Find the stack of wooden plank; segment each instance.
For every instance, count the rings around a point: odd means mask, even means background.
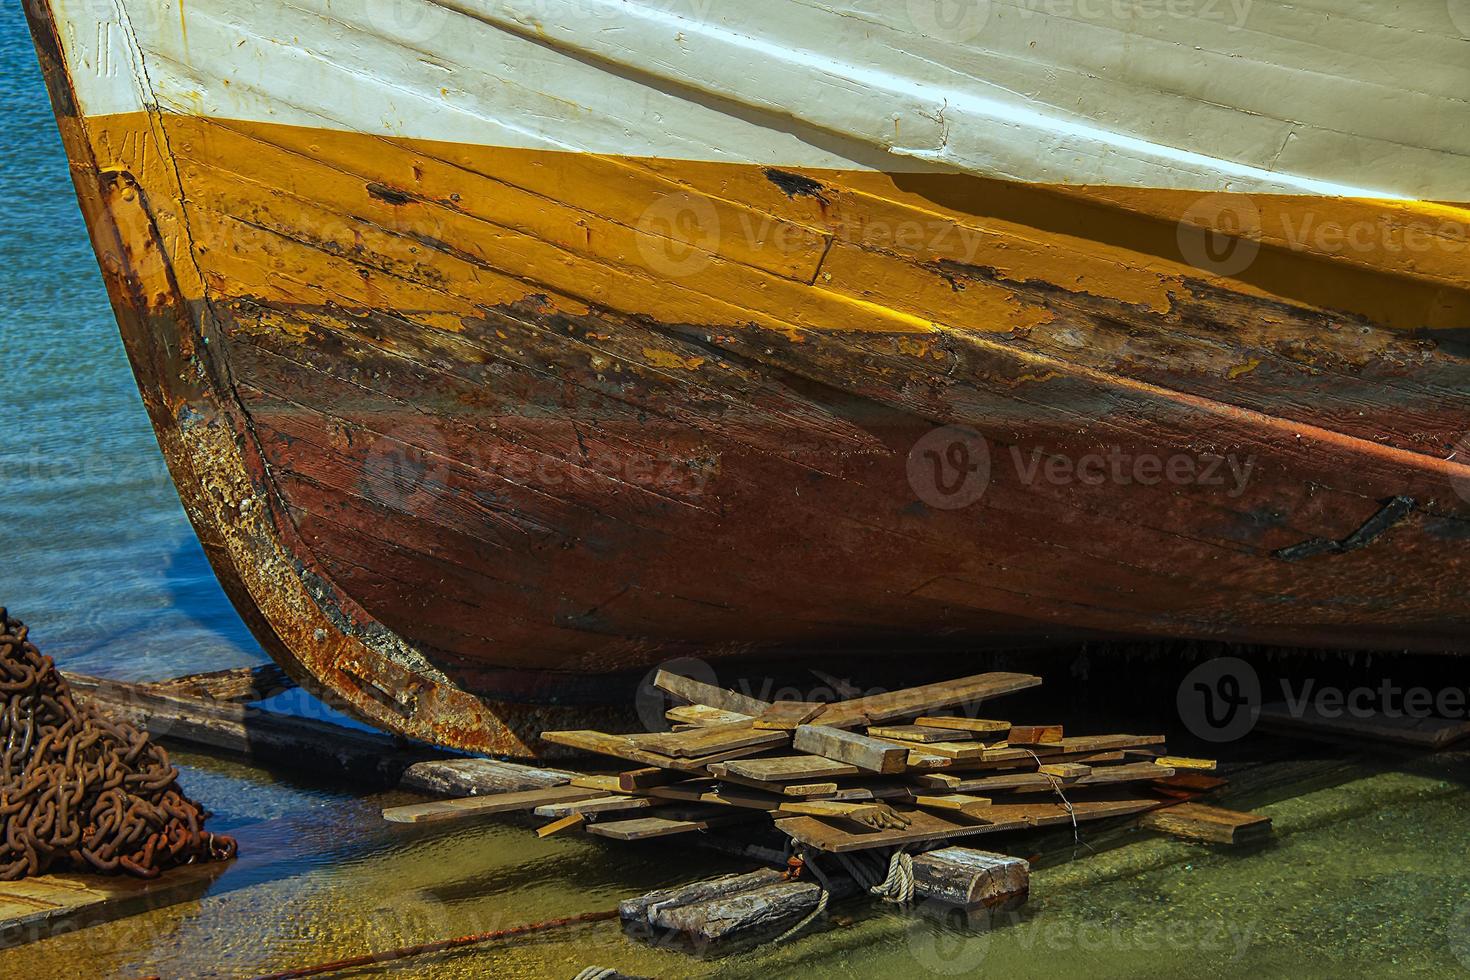
[[[638,840],[765,820],[806,849],[833,852],[939,844],[971,836],[1140,814],[1179,803],[1218,782],[1198,771],[1214,769],[1211,761],[1168,757],[1162,735],[1072,735],[1057,724],[1022,724],[978,715],[991,699],[1041,685],[1039,677],[1014,673],[989,673],[836,703],[769,702],[662,671],[654,683],[683,703],[667,711],[671,732],[621,735],[592,731],[545,732],[544,740],[632,764],[626,771],[573,777],[568,785],[522,793],[401,808],[388,818],[416,822],[525,809],[551,821],[540,829],[543,835],[579,828],[607,839]]]

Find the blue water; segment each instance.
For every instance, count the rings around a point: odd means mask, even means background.
[[[127,679],[150,679],[261,662],[266,659],[216,582],[177,498],[136,389],[72,189],[67,165],[20,4],[0,4],[0,114],[7,121],[5,165],[0,168],[0,200],[7,205],[0,240],[0,477],[0,603],[30,624],[41,648],[72,669]]]

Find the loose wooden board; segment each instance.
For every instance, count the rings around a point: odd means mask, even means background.
[[[754,724],[757,729],[784,731],[790,732],[800,725],[809,721],[825,708],[823,703],[783,701],[774,704],[755,720]]]
[[[131,916],[155,908],[195,900],[231,865],[228,861],[177,867],[150,881],[130,877],[71,874],[53,874],[11,882],[0,882],[0,949],[20,945],[90,925]]]
[[[1037,686],[1042,683],[1041,677],[1015,673],[993,672],[899,691],[869,696],[828,705],[814,720],[815,724],[846,728],[882,723],[929,713],[936,709],[977,702]]]
[[[912,774],[911,779],[920,785],[956,792],[999,792],[1007,790],[1030,789],[1050,790],[1056,782],[1054,778],[1039,771],[972,777],[948,773]],[[1174,776],[1174,770],[1162,768],[1150,762],[1093,768],[1090,773],[1077,779],[1072,785],[1090,786],[1109,785],[1137,782],[1152,782]]]
[[[987,824],[951,819],[922,809],[902,810],[913,822],[906,830],[861,832],[813,817],[794,817],[777,820],[777,826],[798,842],[826,852],[843,852],[918,843],[1071,823],[1074,813],[1079,822],[1131,815],[1160,807],[1159,800],[1122,796],[1117,799],[1073,801],[1071,812],[1059,802],[994,803],[986,812]]]
[[[822,725],[801,725],[794,731],[793,746],[798,752],[808,752],[855,766],[864,771],[883,774],[903,773],[908,765],[909,747]]]
[[[976,738],[976,733],[968,731],[928,727],[916,724],[912,725],[869,726],[866,733],[872,737],[912,743],[948,743]]]
[[[1145,817],[1141,824],[1146,828],[1186,839],[1219,844],[1238,844],[1255,842],[1270,836],[1272,829],[1272,819],[1266,816],[1239,812],[1192,802],[1185,802],[1162,809]]]
[[[1064,733],[1063,726],[1059,725],[1032,725],[1022,726],[1012,725],[1007,740],[1009,744],[1017,746],[1033,746],[1052,745],[1062,742]]]
[[[534,809],[535,816],[560,819],[576,814],[590,815],[648,809],[656,805],[656,801],[647,797],[619,796],[598,797],[586,800],[563,803],[545,804]]]
[[[717,725],[697,727],[683,733],[656,733],[628,736],[629,741],[640,749],[678,758],[696,758],[744,748],[772,748],[786,744],[791,740],[788,732],[756,729],[754,721],[746,720]]]
[[[753,811],[746,811],[730,808],[715,813],[685,814],[672,813],[666,816],[653,816],[615,821],[603,821],[587,825],[586,831],[594,835],[627,841],[648,839],[694,832],[746,821],[760,815]]]
[[[660,669],[655,675],[654,685],[658,688],[692,703],[735,712],[751,717],[758,717],[771,707],[770,703]]]
[[[745,747],[694,758],[677,758],[642,749],[627,737],[611,735],[594,731],[581,730],[575,731],[544,732],[541,736],[543,740],[587,752],[609,756],[651,767],[692,772],[703,771],[709,764],[728,760],[759,752],[761,747]]]
[[[1006,736],[1012,726],[1009,721],[982,719],[975,719],[957,716],[921,716],[913,723],[918,726],[950,730],[968,731],[980,735]]]
[[[665,717],[672,722],[700,727],[707,727],[753,720],[750,716],[736,712],[719,709],[704,705],[691,704],[671,708],[665,713]]]
[[[383,810],[383,818],[389,822],[416,824],[441,823],[511,812],[535,810],[539,806],[600,798],[607,795],[600,790],[565,786],[486,796],[470,797],[391,808]]]
[[[862,771],[856,766],[823,757],[811,755],[788,756],[732,761],[710,765],[710,772],[717,776],[731,774],[752,780],[772,782],[803,782],[859,775]]]

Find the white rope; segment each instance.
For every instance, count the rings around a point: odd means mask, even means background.
[[[614,969],[594,966],[589,966],[574,977],[573,980],[607,980],[618,975],[618,971]]]
[[[885,872],[880,858],[872,854],[876,867],[865,864],[862,859],[868,855],[847,856],[843,853],[836,856],[856,881],[871,894],[893,904],[905,904],[911,901],[914,893],[914,882],[911,855],[899,850],[892,853]]]
[[[811,854],[804,851],[798,851],[804,867],[810,870],[818,880],[819,896],[817,904],[812,911],[772,941],[777,944],[785,942],[799,934],[809,925],[826,912],[830,899],[830,882],[812,858]]]

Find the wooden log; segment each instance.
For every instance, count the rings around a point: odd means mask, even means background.
[[[836,703],[828,706],[814,720],[815,724],[843,728],[882,723],[929,713],[936,709],[977,702],[1041,685],[1042,679],[1033,675],[994,672]]]
[[[619,903],[620,918],[626,925],[648,925],[651,916],[661,911],[699,903],[744,892],[786,880],[786,875],[779,870],[764,868],[749,873],[722,877],[652,892]]]
[[[719,709],[704,705],[684,705],[674,707],[665,712],[665,716],[669,721],[699,727],[709,727],[753,720],[750,716],[736,712]]]
[[[836,778],[859,775],[861,770],[854,765],[815,755],[799,755],[732,761],[710,765],[709,770],[714,776],[721,777],[730,774],[752,780],[767,782],[796,782]]]
[[[968,731],[977,735],[982,735],[1003,737],[1008,734],[1012,724],[1007,721],[983,719],[975,719],[958,716],[921,716],[913,723],[919,726],[950,730]]]
[[[993,908],[1000,906],[1014,907],[1029,894],[1029,863],[1022,859],[963,847],[949,847],[913,857],[914,893],[925,898],[968,909],[980,907]]]
[[[655,675],[654,683],[656,687],[688,702],[739,713],[753,718],[758,717],[771,707],[770,703],[660,669]]]
[[[651,917],[651,928],[667,940],[676,936],[678,941],[700,947],[710,944],[728,944],[762,939],[780,932],[812,912],[820,900],[821,886],[809,881],[782,881],[751,890],[695,904],[663,909]]]
[[[952,730],[916,725],[868,726],[867,731],[868,736],[906,742],[921,743],[947,743],[975,738],[977,733],[960,730]]]
[[[1257,842],[1270,836],[1272,824],[1271,817],[1234,811],[1199,803],[1185,802],[1149,814],[1140,822],[1143,827],[1189,840],[1221,844],[1240,844]]]
[[[806,723],[822,711],[826,705],[821,703],[809,702],[782,701],[775,703],[753,722],[757,729],[773,730],[790,732],[800,725]]]
[[[1040,746],[1061,743],[1063,739],[1063,725],[1036,725],[1018,726],[1012,725],[1007,740],[1008,744],[1015,746]]]
[[[566,786],[487,796],[468,797],[385,809],[382,817],[389,822],[417,824],[441,823],[520,811],[532,811],[542,805],[577,801],[605,797],[597,790]]]
[[[795,730],[793,746],[796,750],[847,763],[865,771],[883,774],[892,774],[906,771],[909,749],[862,735],[822,725],[802,725]]]
[[[573,772],[488,759],[467,758],[432,760],[414,764],[405,771],[399,782],[399,787],[434,795],[455,797],[491,795],[568,785],[575,776]]]

